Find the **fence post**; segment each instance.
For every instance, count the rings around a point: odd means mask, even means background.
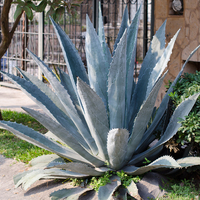
[[[44,12],[40,12],[42,13],[38,13],[38,56],[42,61],[44,58],[44,33],[43,35],[44,31]],[[43,79],[42,76],[42,72],[40,68],[38,66],[38,79],[42,80]]]
[[[143,21],[143,58],[145,57],[147,50],[147,46],[148,40],[147,42],[148,38],[148,0],[144,0],[144,12],[143,16],[144,14]]]
[[[93,20],[93,25],[96,31],[97,31],[98,27],[98,5],[99,5],[97,0],[93,0],[93,14],[92,19],[93,17],[92,22]]]
[[[154,35],[154,0],[152,0],[151,3],[151,41]]]

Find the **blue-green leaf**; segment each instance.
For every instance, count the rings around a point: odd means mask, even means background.
[[[48,166],[49,163],[57,161],[62,162],[66,163],[65,162],[60,156],[59,156],[55,154],[48,154],[50,155],[45,155],[39,156],[31,160],[29,163],[31,167],[31,169],[38,168],[36,169],[40,168],[44,169],[47,165]]]
[[[17,69],[23,77],[25,80],[30,81],[35,85],[44,93],[51,99],[56,106],[66,114],[68,113],[66,112],[65,111],[65,110],[62,104],[56,94],[44,83],[36,77],[30,74],[25,71],[21,70],[20,68],[16,67]]]
[[[101,3],[99,0],[99,21],[98,34],[102,49],[103,49],[104,56],[107,63],[111,63],[112,59],[111,53],[105,40],[105,35],[103,22],[101,8]]]
[[[118,44],[121,38],[124,33],[124,32],[129,26],[129,19],[127,5],[126,8],[125,8],[122,20],[121,26],[117,37],[115,41],[113,55],[115,50],[117,48],[117,44]]]
[[[151,125],[148,129],[141,141],[140,145],[138,147],[137,153],[142,151],[148,147],[148,145],[153,141],[151,140],[150,140],[152,133],[155,129],[156,127],[159,123],[167,108],[169,99],[170,98],[169,95],[173,90],[173,88],[183,72],[184,69],[186,65],[190,59],[194,54],[200,47],[200,45],[194,49],[191,53],[186,61],[182,67],[182,68],[177,76],[171,85],[164,97],[156,113],[156,115]]]
[[[179,122],[178,124],[178,122],[180,118],[184,119],[185,117],[191,110],[196,101],[196,100],[200,94],[200,93],[198,93],[186,99],[178,106],[174,112],[166,129],[163,135],[160,140],[156,143],[156,145],[143,152],[133,156],[133,157],[129,162],[129,164],[136,164],[141,161],[145,159],[143,158],[148,158],[152,153],[156,152],[156,150],[175,135],[181,125]]]
[[[145,99],[147,98],[155,83],[163,72],[167,66],[167,64],[170,58],[172,51],[174,45],[177,37],[180,31],[180,28],[175,35],[173,37],[169,43],[167,47],[157,63],[150,75]]]
[[[83,178],[88,176],[84,174],[67,171],[65,170],[57,169],[53,168],[55,169],[41,169],[28,171],[25,176],[24,176],[16,183],[16,187],[19,187],[22,183],[22,186],[25,190],[29,188],[33,183],[42,178],[45,179],[53,179],[57,178],[61,179],[74,178]]]
[[[1,73],[5,74],[5,75],[27,94],[31,98],[38,104],[54,119],[58,122],[67,130],[68,130],[73,133],[76,128],[71,120],[53,104],[53,102],[43,93],[34,85],[32,83],[13,75],[1,71]],[[88,153],[88,157],[87,159],[89,162],[90,158],[92,159],[91,162],[92,163],[97,166],[102,166],[103,162],[93,156]]]
[[[130,166],[132,165],[124,167],[123,170],[126,173],[132,175],[138,175],[143,174],[147,172],[155,169],[166,168],[181,168],[181,167],[172,157],[168,156],[164,156],[159,158],[158,159],[146,166],[140,167]]]
[[[136,117],[135,120],[132,133],[129,140],[126,157],[126,160],[129,160],[133,154],[135,150],[139,144],[142,138],[153,111],[158,92],[159,92],[160,88],[162,85],[163,81],[166,76],[167,72],[166,72],[164,76],[160,78],[154,87],[147,99],[141,107],[141,108]]]
[[[51,162],[46,168],[55,168],[55,167],[69,171],[70,171],[78,173],[85,174],[91,176],[100,176],[104,174],[104,172],[97,171],[94,167],[91,167],[83,163],[73,162],[65,163],[61,163],[57,162],[55,166],[55,163]]]
[[[141,4],[130,26],[127,31],[127,41],[126,64],[126,119],[128,114],[128,113],[132,95],[135,87],[134,76],[135,59],[136,55],[137,37],[137,36],[139,25],[141,9]],[[126,124],[128,123],[127,121]]]
[[[51,17],[50,18],[52,23],[55,31],[56,33],[62,49],[69,74],[74,90],[75,92],[76,90],[76,82],[77,77],[79,77],[84,81],[89,84],[88,77],[86,73],[86,71],[82,61],[79,55],[77,50],[72,42],[67,35],[58,24],[55,23]]]
[[[110,129],[115,128],[126,128],[124,127],[125,117],[125,100],[126,74],[126,58],[127,36],[127,32],[125,31],[123,36],[118,44],[115,54],[111,63],[108,78],[108,104],[110,124]]]
[[[83,137],[86,142],[89,146],[94,154],[97,154],[97,148],[95,143],[88,129],[88,128],[82,120],[78,114],[77,110],[72,101],[71,98],[68,93],[67,90],[65,90],[63,85],[59,82],[51,70],[46,66],[42,60],[41,60],[31,52],[28,49],[28,51],[30,55],[42,70],[45,75],[53,88],[58,97],[62,103],[67,112],[71,119],[78,129],[80,133]]]
[[[128,187],[127,185],[127,190],[128,194],[136,199],[142,199],[139,194],[138,191],[137,185],[133,182],[135,181],[131,181],[130,185]]]
[[[166,20],[158,30],[153,38],[148,51],[143,61],[142,66],[139,73],[138,82],[135,88],[132,98],[128,116],[129,118],[129,131],[132,128],[134,119],[142,104],[145,99],[149,78],[152,71],[158,61],[162,55],[164,51],[165,47],[165,34]]]
[[[200,157],[186,157],[184,158],[183,158],[176,160],[178,164],[182,167],[191,167],[196,165],[200,165]]]
[[[22,107],[22,108],[38,121],[56,136],[71,148],[78,153],[84,157],[84,154],[86,154],[85,157],[87,155],[89,150],[90,150],[88,146],[82,137],[79,133],[78,130],[73,130],[73,132],[70,132],[65,128],[47,116],[46,115],[34,110],[28,108]],[[86,149],[87,151],[84,150]],[[82,148],[83,147],[85,148]]]
[[[114,175],[110,178],[110,183],[106,184],[105,186],[101,186],[99,189],[98,194],[98,200],[110,200],[114,192],[121,184],[120,178],[118,176]]]
[[[54,192],[50,194],[51,200],[55,200],[66,199],[66,198],[70,200],[70,199],[73,200],[78,200],[81,195],[88,191],[92,190],[91,188],[87,188],[75,187],[77,188],[63,189],[59,190]]]
[[[95,30],[94,29],[92,24],[88,16],[86,16],[86,23],[87,27],[86,38],[86,44],[85,46],[87,63],[90,86],[102,99],[107,109],[107,80],[109,65],[110,64],[106,62],[104,55],[99,39]]]
[[[129,132],[125,129],[113,129],[109,131],[108,136],[107,147],[109,159],[109,162],[112,169],[119,169],[124,165],[124,161],[126,156],[128,141],[129,136]]]
[[[85,83],[80,79],[78,79],[77,83],[77,87],[79,95],[80,98],[84,109],[85,118],[91,133],[96,143],[97,147],[98,147],[99,155],[104,161],[108,159],[106,146],[107,136],[109,129],[108,120],[106,111],[105,106],[101,98]]]
[[[13,133],[18,137],[33,144],[37,146],[53,152],[59,155],[67,158],[69,155],[69,159],[71,157],[68,150],[66,148],[59,144],[51,140],[42,134],[37,132],[32,129],[21,124],[19,124],[12,122],[6,121],[2,121],[0,122],[1,126],[2,126]]]

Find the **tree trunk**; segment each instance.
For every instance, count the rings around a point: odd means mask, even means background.
[[[24,60],[26,57],[26,53],[27,55],[26,49],[28,42],[28,36],[27,34],[29,30],[27,29],[29,29],[28,26],[28,19],[25,13],[23,13],[23,26],[22,30],[23,34],[22,39],[22,50],[21,59],[22,57],[21,65],[21,69],[25,71],[26,71],[26,61]]]
[[[3,119],[1,111],[1,108],[0,110],[0,120],[4,120]]]
[[[3,8],[1,14],[1,24],[2,36],[2,40],[0,46],[0,60],[6,52],[10,44],[14,33],[16,29],[21,17],[23,13],[23,10],[21,13],[17,18],[14,23],[10,31],[9,28],[9,15],[11,4],[13,0],[5,0],[4,3]]]

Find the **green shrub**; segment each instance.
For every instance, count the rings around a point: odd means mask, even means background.
[[[200,98],[198,98],[194,106],[190,112],[185,118],[186,119],[180,119],[180,122],[182,125],[177,133],[176,140],[176,142],[181,144],[182,145],[186,144],[184,143],[189,143],[194,142],[199,144],[200,142]],[[175,107],[176,107],[183,101],[190,96],[196,93],[200,92],[200,71],[199,73],[198,71],[194,74],[185,73],[179,80],[174,87],[174,91],[169,95],[172,100],[174,108]]]

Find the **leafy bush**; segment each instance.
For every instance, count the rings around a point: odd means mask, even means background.
[[[198,98],[195,104],[189,114],[184,118],[186,119],[180,119],[181,126],[178,131],[176,137],[176,142],[181,144],[182,146],[186,143],[196,143],[196,146],[200,144],[200,98]],[[173,103],[174,109],[183,101],[190,96],[191,96],[199,92],[200,92],[200,71],[199,73],[198,71],[194,74],[185,73],[178,81],[174,87],[174,91],[171,93],[169,95]]]

